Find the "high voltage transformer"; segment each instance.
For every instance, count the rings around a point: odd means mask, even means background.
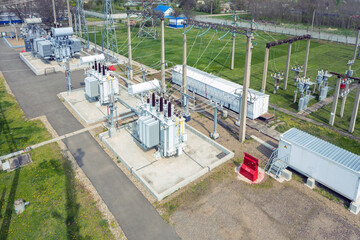
[[[82,62],[89,61],[83,58],[93,59],[93,64],[89,70],[86,73],[87,76],[84,81],[85,83],[85,94],[87,98],[91,101],[95,100],[99,100],[99,103],[102,105],[108,104],[116,101],[114,97],[119,94],[119,83],[117,78],[113,75],[111,71],[109,71],[105,65],[101,65],[101,63],[97,63],[96,59],[96,55],[82,58]],[[105,59],[104,55],[99,55],[104,59]],[[101,58],[97,58],[99,60]]]
[[[72,37],[73,33],[73,29],[70,27],[63,28],[52,28],[51,32],[53,37],[48,36],[44,37],[41,37],[34,39],[34,49],[37,54],[41,57],[45,59],[54,59],[58,61],[62,61],[64,59],[68,58],[72,58],[73,56],[81,51],[81,41],[78,39]]]
[[[170,157],[176,155],[180,155],[186,145],[187,138],[185,118],[180,114],[174,112],[174,107],[169,100],[162,98],[164,97],[157,98],[153,92],[151,99],[147,97],[147,101],[139,106],[137,112],[139,119],[135,122],[133,124],[132,128],[134,137],[140,142],[141,146],[145,149],[157,148],[157,152],[154,154],[155,158],[166,157]],[[153,81],[134,85],[129,88],[129,93],[140,93],[161,87],[157,79]],[[152,86],[148,87],[150,83]]]
[[[41,18],[26,18],[24,22],[26,23],[21,27],[21,33],[24,39],[25,44],[25,48],[27,52],[36,50],[34,48],[34,40],[41,37],[42,35],[46,35],[45,31],[40,25],[42,22]]]

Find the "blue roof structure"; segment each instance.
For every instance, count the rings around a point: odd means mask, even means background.
[[[158,5],[154,10],[156,11],[165,12],[169,9],[173,9],[169,6],[162,5]]]

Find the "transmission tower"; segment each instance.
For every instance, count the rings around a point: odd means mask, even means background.
[[[150,38],[155,39],[158,37],[157,26],[156,28],[157,23],[157,19],[155,18],[154,17],[154,12],[153,5],[157,3],[152,0],[146,2],[143,0],[143,7],[142,20],[140,28],[139,35],[137,35],[141,38]]]
[[[83,0],[76,0],[76,11],[75,22],[77,35],[81,38],[83,38],[83,35],[86,42],[86,47],[88,50],[89,46],[89,37],[88,28],[86,23],[84,10],[83,5]]]
[[[118,52],[118,48],[117,43],[114,21],[112,17],[112,11],[111,0],[105,0],[104,11],[104,21],[103,34],[102,32],[103,38],[103,43],[105,48],[109,50],[113,51],[113,53]]]

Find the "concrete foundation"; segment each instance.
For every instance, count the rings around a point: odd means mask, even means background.
[[[48,61],[48,62],[42,59],[37,57],[33,57],[30,52],[23,52],[25,53],[20,53],[20,57],[25,64],[37,75],[45,75],[51,73],[62,71],[64,71],[64,67],[59,65],[56,61]],[[77,58],[72,58],[70,61],[70,69],[71,71],[83,69],[89,66],[87,64],[81,65],[80,62],[80,57],[83,56],[87,56],[86,54],[80,53]]]
[[[168,158],[162,158],[158,160],[154,157],[155,149],[144,150],[137,141],[132,136],[128,124],[126,126],[118,130],[116,137],[110,138],[107,132],[100,134],[101,139],[115,154],[123,163],[157,200],[160,200],[193,181],[229,159],[233,158],[234,153],[213,141],[190,126],[186,125],[188,137],[187,145],[184,150],[183,154]]]
[[[360,211],[360,202],[358,199],[358,202],[351,202],[349,208],[350,212],[351,212],[357,215]]]
[[[315,179],[309,177],[308,179],[307,177],[307,181],[305,185],[309,187],[311,189],[313,189],[315,186]]]
[[[86,98],[84,89],[78,89],[71,92],[72,93],[64,92],[60,93],[60,95],[65,101],[72,109],[83,122],[87,125],[104,121],[107,116],[107,110],[108,112],[107,106],[103,106],[97,102],[89,102]],[[117,115],[120,116],[126,114],[128,114],[133,111],[129,108],[134,108],[141,103],[141,100],[134,96],[130,96],[125,88],[120,85],[119,92],[119,97],[123,102],[118,102],[114,105],[117,107]],[[115,111],[114,114],[115,117]]]

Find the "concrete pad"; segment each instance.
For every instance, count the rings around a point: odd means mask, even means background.
[[[240,173],[240,169],[242,164],[238,165],[240,166],[235,167],[235,172],[237,176],[237,180],[238,179],[245,182],[249,184],[255,184],[253,185],[259,184],[263,182],[265,178],[265,173],[264,169],[263,169],[259,167],[258,170],[258,178],[253,183],[252,181],[241,174]]]
[[[34,58],[31,54],[31,52],[23,52],[25,53],[20,53],[20,57],[25,64],[37,75],[44,75],[57,72],[64,71],[64,67],[59,65],[58,62],[54,61],[46,61],[36,56]],[[83,69],[87,67],[89,66],[86,64],[81,65],[80,62],[80,57],[83,56],[87,56],[87,55],[83,53],[79,53],[77,58],[72,58],[70,61],[70,69],[71,71]]]
[[[146,151],[142,148],[137,140],[132,137],[128,124],[119,130],[116,137],[110,138],[107,132],[100,134],[101,139],[139,180],[150,193],[158,200],[160,200],[203,175],[219,165],[234,157],[234,153],[225,148],[213,141],[190,126],[186,125],[188,137],[187,145],[181,155],[168,158],[162,158],[157,161],[153,155],[156,151],[154,148]]]
[[[350,212],[356,215],[360,212],[360,200],[356,201],[358,202],[351,202],[349,208]]]
[[[85,95],[85,91],[82,87],[82,89],[78,89],[71,92],[72,93],[64,92],[60,93],[60,95],[65,101],[73,110],[81,120],[87,124],[87,125],[99,122],[104,121],[107,115],[107,106],[103,106],[97,102],[90,102],[86,99]],[[133,112],[131,108],[134,108],[141,103],[140,99],[134,96],[131,96],[128,94],[126,89],[120,86],[119,91],[119,96],[122,102],[118,102],[114,105],[117,107],[117,115],[119,116]]]
[[[313,189],[315,186],[315,179],[309,177],[308,179],[307,177],[307,182],[304,184],[311,189]]]

